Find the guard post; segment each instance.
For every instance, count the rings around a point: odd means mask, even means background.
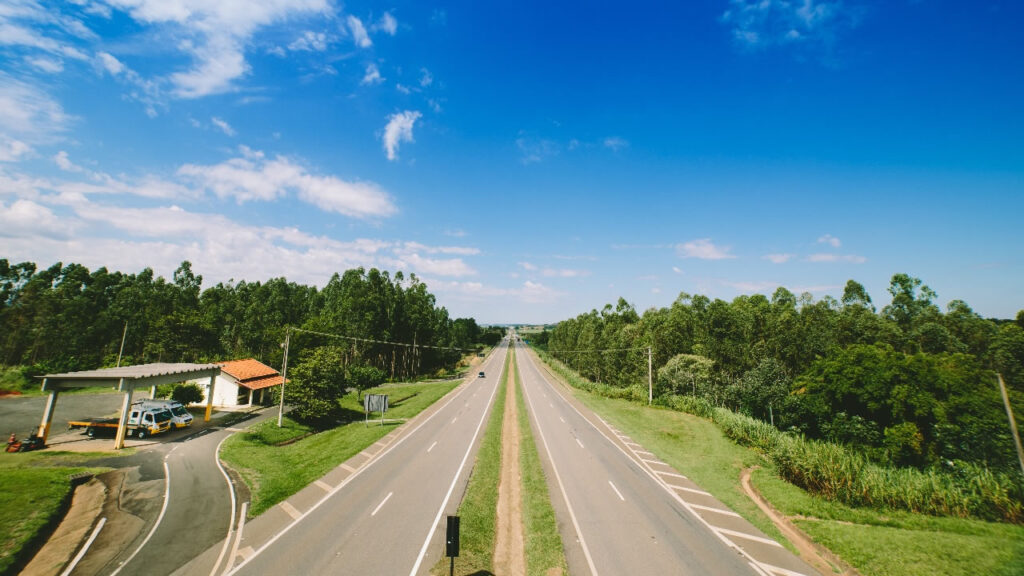
[[[454,576],[454,559],[459,556],[460,535],[459,532],[460,518],[457,516],[447,516],[446,541],[446,556],[450,558],[450,576]]]

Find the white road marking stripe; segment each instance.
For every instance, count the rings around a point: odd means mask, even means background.
[[[640,454],[645,454],[653,456],[655,456],[657,455],[652,452],[644,450],[635,450],[635,453]]]
[[[559,418],[562,423],[566,423],[565,419],[563,417],[559,416]]]
[[[687,479],[687,477],[683,476],[683,475],[671,472],[669,472],[655,471],[656,474],[667,476],[675,477],[683,479]]]
[[[453,425],[457,420],[457,416],[453,418],[452,421]]]
[[[165,492],[163,504],[161,510],[153,527],[147,536],[139,546],[110,576],[115,576],[120,572],[122,568],[128,564],[148,542],[159,526],[166,512],[169,500],[170,490],[170,482],[169,469],[166,458],[163,463],[165,471]]]
[[[668,465],[663,462],[659,460],[655,460],[649,459],[640,458],[641,461],[649,464]]]
[[[436,441],[434,441],[428,449],[427,451],[428,453],[436,446],[438,442]]]
[[[238,550],[242,537],[247,510],[248,502],[243,502],[241,506],[235,540],[234,544],[224,571],[225,574],[229,572],[237,558],[238,554]]]
[[[370,516],[375,516],[376,514],[384,505],[391,497],[393,494],[393,492],[389,492],[389,493],[380,503],[373,511]]]
[[[747,539],[762,543],[779,547],[783,547],[777,541],[746,533],[713,526],[712,529],[722,534]]]
[[[693,488],[684,487],[671,484],[668,484],[671,488],[705,496],[712,496],[712,494],[706,491]]]
[[[106,518],[102,517],[92,532],[89,538],[83,547],[74,558],[62,574],[60,576],[69,576],[82,558],[85,555],[106,522]]]
[[[230,495],[231,507],[231,515],[228,526],[228,529],[223,546],[215,564],[210,572],[210,576],[214,576],[219,568],[220,564],[224,557],[231,539],[235,517],[236,503],[236,497],[233,484],[228,474],[221,464],[219,457],[219,452],[224,442],[234,434],[234,431],[221,440],[216,447],[214,456],[216,465],[222,474],[227,484]]]
[[[252,546],[248,546],[238,551],[240,552],[238,553],[247,561],[255,555],[256,553]]]
[[[608,482],[611,487],[616,494],[620,499],[620,500],[625,501],[625,499],[620,492],[615,486],[610,479]]]
[[[741,516],[733,511],[724,509],[707,506],[692,503],[688,503],[691,507],[697,509],[715,513],[739,518]]]
[[[763,562],[759,562],[759,567],[766,571],[785,576],[808,576],[802,573],[771,565]]]
[[[584,446],[582,442],[581,442],[579,438],[577,438],[575,439],[578,445],[582,448],[584,448]]]
[[[333,488],[334,487],[330,485],[323,481],[318,479],[314,482],[315,484],[326,492],[330,492]]]
[[[302,513],[296,508],[287,501],[283,501],[279,503],[280,507],[295,520],[302,518]]]

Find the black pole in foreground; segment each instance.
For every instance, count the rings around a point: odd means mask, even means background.
[[[454,559],[459,556],[459,526],[460,518],[457,516],[447,516],[446,543],[446,554],[450,559],[450,576],[454,576]]]

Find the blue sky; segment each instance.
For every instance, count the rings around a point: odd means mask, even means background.
[[[938,293],[940,305],[962,298],[983,316],[1012,318],[1024,305],[1024,37],[1020,33],[1024,10],[1017,2],[760,0],[646,3],[333,2],[329,0],[77,0],[59,3],[12,0],[0,5],[0,257],[47,266],[59,260],[135,273],[147,265],[166,277],[186,258],[209,286],[217,282],[278,277],[322,286],[333,272],[360,265],[417,274],[452,314],[492,323],[558,321],[623,297],[642,309],[670,304],[681,291],[726,299],[785,286],[795,292],[838,296],[848,278],[864,283],[879,308],[888,302],[888,280],[901,271],[920,278]]]

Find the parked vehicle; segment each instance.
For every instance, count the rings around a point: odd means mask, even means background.
[[[170,411],[163,408],[144,408],[133,406],[131,410],[126,424],[127,434],[141,439],[150,435],[162,433],[170,429],[173,416]],[[104,433],[116,434],[119,423],[119,418],[111,418],[97,419],[92,418],[78,421],[69,421],[68,429],[84,428],[87,435],[91,437]]]
[[[481,378],[485,378],[485,373],[484,371],[480,371],[478,374],[478,377]]]
[[[176,428],[181,428],[190,426],[193,421],[193,416],[180,402],[168,399],[145,399],[133,403],[133,407],[137,406],[146,409],[166,409],[172,414],[172,425]]]

